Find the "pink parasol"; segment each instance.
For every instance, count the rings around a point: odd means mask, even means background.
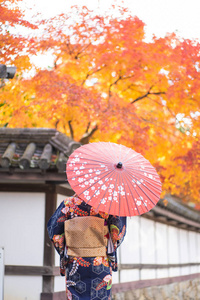
[[[67,163],[67,179],[73,189],[80,198],[96,209],[113,215],[124,216],[132,216],[144,214],[153,208],[157,203],[160,198],[161,190],[161,184],[160,179],[154,167],[140,154],[128,147],[110,142],[97,142],[84,145],[74,151],[70,156]]]

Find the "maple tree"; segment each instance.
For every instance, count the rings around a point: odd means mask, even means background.
[[[8,1],[0,0],[0,59],[0,63],[5,64],[16,64],[18,67],[18,72],[26,69],[30,66],[28,57],[25,53],[25,49],[30,45],[30,41],[21,34],[17,33],[17,31],[12,31],[12,29],[19,25],[19,31],[21,27],[22,28],[30,28],[34,29],[38,27],[37,26],[24,19],[23,11],[19,9],[18,4],[21,0],[10,0]]]
[[[69,15],[62,14],[54,18],[41,22],[42,34],[34,38],[30,51],[45,54],[50,52],[54,58],[54,63],[51,68],[42,69],[37,67],[35,75],[28,79],[21,78],[7,84],[6,89],[1,89],[1,100],[4,104],[0,120],[2,127],[6,124],[11,127],[53,127],[84,143],[91,141],[109,141],[124,144],[143,154],[157,169],[161,177],[163,185],[163,194],[168,193],[178,195],[185,201],[199,201],[200,191],[199,186],[200,176],[198,170],[200,162],[199,123],[200,55],[200,44],[196,41],[180,39],[174,34],[168,35],[164,38],[155,38],[148,43],[145,39],[144,23],[136,17],[132,16],[126,9],[119,8],[120,17],[110,15],[98,16],[84,7],[80,9],[74,7]],[[113,8],[115,14],[117,9]]]

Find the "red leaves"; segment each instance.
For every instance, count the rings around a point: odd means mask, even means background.
[[[154,38],[152,42],[145,42],[144,37],[144,23],[139,19],[130,15],[126,9],[113,7],[109,15],[97,16],[85,7],[81,9],[74,7],[69,15],[62,14],[49,20],[41,21],[40,26],[41,36],[32,37],[28,40],[13,36],[7,32],[1,36],[0,44],[2,53],[1,58],[6,62],[16,61],[18,70],[22,71],[26,68],[31,68],[28,56],[22,58],[23,47],[27,48],[30,54],[34,53],[52,53],[54,60],[54,65],[45,70],[36,70],[36,75],[28,80],[14,80],[1,91],[1,96],[3,113],[0,119],[2,126],[8,122],[8,126],[23,126],[54,127],[78,140],[85,142],[102,140],[121,143],[143,154],[154,165],[158,168],[162,179],[164,192],[171,192],[181,195],[187,194],[190,186],[191,198],[199,199],[200,194],[196,183],[192,190],[192,179],[195,183],[192,167],[199,165],[199,157],[195,154],[198,150],[192,140],[200,139],[199,116],[193,117],[199,110],[200,78],[199,74],[200,66],[200,45],[196,42],[188,40],[179,40],[174,33],[163,38]],[[11,12],[9,16],[10,24],[21,24],[25,27],[29,25],[20,21],[20,12],[15,14]],[[181,113],[191,121],[187,128],[177,125],[177,116]],[[4,22],[8,10],[4,7],[0,16]],[[113,17],[117,11],[120,17]]]

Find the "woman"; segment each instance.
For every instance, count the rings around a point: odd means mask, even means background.
[[[62,276],[66,276],[66,295],[68,300],[80,300],[98,299],[111,300],[112,275],[112,271],[117,271],[117,257],[116,250],[123,240],[126,232],[126,218],[114,216],[98,212],[75,195],[72,197],[68,198],[62,202],[48,222],[48,230],[49,236],[60,256],[60,272]]]

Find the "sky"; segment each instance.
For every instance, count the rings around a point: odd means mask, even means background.
[[[110,5],[117,4],[129,8],[129,10],[146,24],[145,29],[145,37],[147,42],[150,41],[153,35],[157,37],[165,37],[167,33],[171,33],[175,32],[178,37],[183,38],[200,40],[200,18],[199,14],[200,10],[200,0],[83,0],[23,0],[22,5],[26,12],[25,15],[26,19],[30,19],[34,13],[39,12],[45,18],[49,18],[61,13],[67,13],[72,5],[87,6],[89,10],[94,10],[97,14],[107,10],[108,12]],[[49,53],[44,56],[40,55],[35,56],[31,59],[34,64],[42,68],[45,68],[53,64],[53,56]]]
[[[158,37],[163,37],[168,33],[175,32],[180,37],[191,39],[196,39],[200,40],[200,0],[123,0],[124,6],[129,8],[133,14],[140,18],[146,25],[145,29],[146,33],[146,37],[150,39],[154,33]],[[24,0],[26,7],[31,7],[33,11],[37,11],[43,14],[44,17],[50,17],[60,13],[66,13],[72,5],[86,6],[90,9],[98,11],[103,11],[109,9],[110,5],[117,3],[122,4],[121,0],[70,0]]]

